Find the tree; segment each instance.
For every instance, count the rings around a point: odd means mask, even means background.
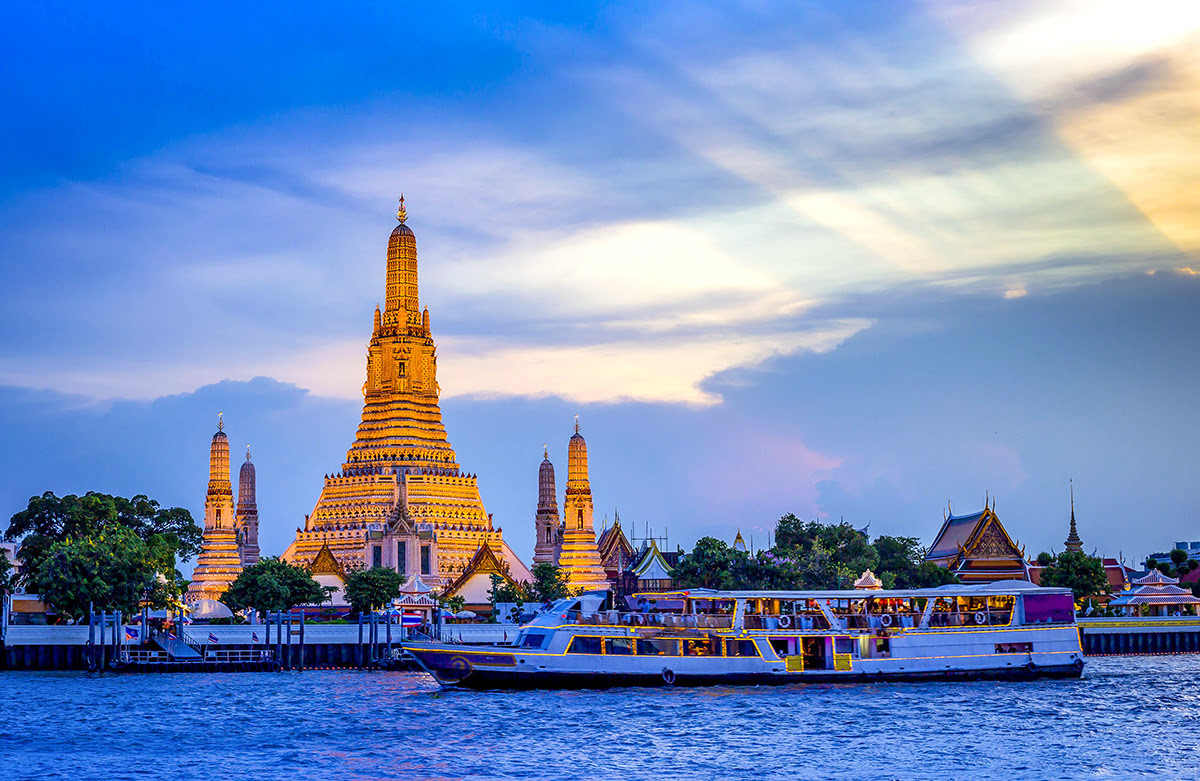
[[[534,565],[532,569],[533,581],[528,587],[528,591],[530,599],[539,603],[549,603],[572,595],[564,572],[561,567],[547,562],[543,562]]]
[[[736,587],[734,565],[742,558],[748,558],[746,554],[732,549],[723,541],[710,537],[704,537],[697,541],[692,552],[683,556],[673,570],[672,574],[677,588],[698,588],[731,589]]]
[[[1065,551],[1057,555],[1052,563],[1042,571],[1040,581],[1042,586],[1057,586],[1071,589],[1077,603],[1089,597],[1100,595],[1108,592],[1109,586],[1101,560],[1078,551]]]
[[[347,577],[344,594],[351,607],[351,613],[367,613],[383,607],[399,596],[404,580],[395,570],[382,567],[376,567],[356,571]]]
[[[53,545],[59,541],[92,537],[111,525],[127,528],[149,544],[158,563],[156,569],[173,579],[178,577],[175,571],[175,556],[185,561],[198,553],[202,542],[202,529],[195,524],[190,513],[184,508],[164,508],[144,495],[137,495],[131,499],[94,492],[82,496],[70,495],[59,497],[50,491],[30,499],[26,508],[14,514],[4,534],[5,540],[21,540],[21,555],[27,577],[37,570]]]
[[[29,579],[29,585],[62,615],[78,618],[84,615],[90,602],[98,610],[134,613],[144,598],[155,606],[164,606],[174,595],[175,581],[160,577],[156,556],[147,542],[125,526],[112,525],[103,528],[95,535],[71,538],[51,544]]]
[[[898,577],[895,583],[896,588],[906,589],[929,588],[950,584],[960,584],[959,578],[946,567],[941,566],[931,561],[924,561],[911,571],[905,574],[903,579]]]
[[[16,577],[13,571],[13,567],[8,558],[6,551],[0,549],[0,597],[13,590],[16,584]]]
[[[1187,552],[1181,549],[1175,549],[1170,552],[1169,556],[1172,564],[1177,568],[1186,562],[1188,558]]]
[[[1039,553],[1036,559],[1037,566],[1045,567],[1051,564],[1053,560],[1053,556],[1048,552],[1042,551],[1044,552]]]
[[[323,603],[326,598],[326,592],[305,569],[290,564],[277,557],[267,557],[243,569],[219,600],[235,612],[253,608],[260,614],[287,611],[298,605]]]

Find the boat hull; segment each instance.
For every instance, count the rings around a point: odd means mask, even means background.
[[[406,647],[420,665],[444,686],[479,690],[582,689],[602,689],[632,687],[687,687],[785,685],[812,683],[860,683],[918,681],[1029,680],[1041,678],[1080,678],[1084,667],[1082,658],[1066,663],[920,671],[815,670],[800,672],[783,672],[772,670],[705,673],[674,671],[667,667],[655,672],[603,671],[578,672],[536,668],[520,660],[521,653],[499,648]]]

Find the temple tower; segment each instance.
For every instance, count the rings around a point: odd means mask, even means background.
[[[568,452],[568,478],[563,507],[564,511],[561,549],[558,564],[563,570],[570,588],[588,591],[610,589],[598,552],[593,524],[593,505],[588,472],[586,441],[580,432],[579,425],[576,418],[575,431],[570,440]]]
[[[204,529],[202,546],[185,599],[189,603],[202,599],[218,599],[240,572],[242,567],[238,553],[237,524],[230,478],[229,449],[228,437],[223,430],[223,417],[219,413],[218,430],[213,436],[210,449],[210,474],[205,505]]]
[[[256,475],[255,468],[251,460],[249,445],[247,445],[245,461],[240,468],[237,510],[237,528],[240,559],[243,567],[257,563],[260,559],[260,550],[258,540],[258,514],[256,500]]]
[[[1069,533],[1067,538],[1064,544],[1067,551],[1079,552],[1083,550],[1083,543],[1077,532],[1076,521],[1074,513],[1073,498],[1073,483],[1072,481],[1070,504],[1071,512],[1070,516]]]
[[[558,509],[555,474],[553,465],[548,458],[548,448],[544,448],[544,459],[539,468],[538,491],[538,502],[535,523],[536,539],[533,560],[534,564],[543,563],[556,564],[558,549],[558,538],[560,521]]]
[[[283,555],[288,562],[308,567],[325,545],[346,571],[380,566],[394,569],[405,575],[419,574],[427,583],[440,585],[457,577],[483,545],[519,572],[527,571],[508,548],[483,505],[475,475],[461,472],[444,427],[439,404],[436,345],[431,334],[429,312],[419,306],[417,248],[402,196],[394,229],[388,238],[384,307],[373,312],[371,337],[366,352],[363,411],[358,429],[340,470],[327,475],[315,507]]]

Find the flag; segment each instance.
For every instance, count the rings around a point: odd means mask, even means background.
[[[421,623],[421,613],[414,613],[406,612],[402,614],[401,626],[419,626]]]
[[[174,634],[169,632],[167,637],[171,640],[175,640],[177,639],[175,635]]]
[[[138,630],[130,627],[125,627],[125,638],[127,642],[137,642],[139,638],[139,634]]]
[[[256,632],[257,631],[252,631],[252,642],[256,643],[259,642],[259,638]]]
[[[208,640],[209,644],[219,644],[219,640],[214,634],[210,632],[208,636]]]

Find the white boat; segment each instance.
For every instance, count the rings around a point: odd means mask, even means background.
[[[719,591],[699,589],[637,595],[638,610],[604,609],[608,595],[598,592],[558,601],[520,629],[513,643],[486,646],[425,642],[405,642],[405,649],[442,685],[472,688],[567,688],[939,679],[1027,679],[1037,677],[1079,678],[1085,665],[1070,589],[1040,588],[1023,580],[977,585],[955,585],[913,590],[783,591]]]

